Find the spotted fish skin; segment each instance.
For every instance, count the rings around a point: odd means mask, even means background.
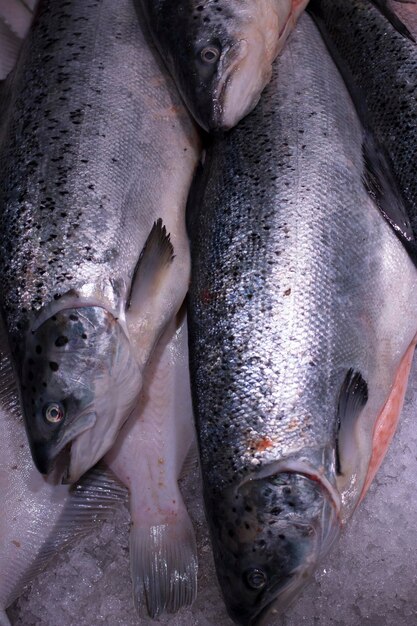
[[[169,0],[136,0],[144,9],[151,32],[164,60],[172,74],[187,105],[197,121],[206,130],[230,129],[255,106],[263,89],[270,79],[272,62],[284,45],[287,38],[308,0],[179,0],[174,3]]]
[[[199,151],[198,136],[170,80],[144,38],[132,1],[124,0],[116,5],[110,0],[70,0],[64,4],[43,0],[14,72],[5,83],[1,96],[0,161],[0,231],[1,303],[21,387],[26,423],[35,461],[42,472],[49,471],[57,455],[71,440],[78,459],[69,476],[74,481],[106,452],[136,402],[144,366],[160,333],[182,303],[189,279],[189,252],[183,217],[186,197]],[[45,411],[50,407],[66,418],[59,424],[45,423]],[[77,318],[76,323],[64,312],[69,309]]]
[[[367,119],[372,131],[390,156],[393,170],[406,200],[409,216],[415,237],[417,234],[417,169],[415,156],[417,148],[417,44],[396,30],[377,5],[386,6],[400,18],[411,34],[417,37],[417,13],[414,4],[402,4],[395,2],[360,0],[312,0],[309,7],[333,53],[342,61],[343,66],[348,72],[346,78],[349,86],[366,107]]]
[[[190,374],[200,450],[205,501],[219,580],[230,615],[238,624],[260,624],[272,607],[282,612],[304,585],[360,499],[372,454],[374,426],[392,390],[399,364],[416,336],[417,272],[408,254],[364,186],[365,162],[363,158],[364,133],[348,92],[310,17],[303,15],[276,65],[272,79],[255,110],[209,149],[189,213],[189,229],[192,245],[192,277],[189,299]]]

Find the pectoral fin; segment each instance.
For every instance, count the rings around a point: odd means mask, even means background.
[[[127,500],[127,492],[114,477],[112,473],[106,468],[98,466],[86,474],[71,490],[60,517],[47,540],[39,552],[36,559],[13,588],[6,602],[6,606],[10,605],[21,593],[26,585],[30,583],[37,575],[59,551],[65,549],[72,543],[95,528],[98,522],[106,518],[108,514],[123,502]],[[3,625],[0,612],[0,626]],[[20,558],[24,558],[23,550]]]
[[[363,408],[366,404],[368,399],[368,387],[366,382],[359,372],[349,369],[340,390],[337,414],[338,431],[336,438],[336,470],[339,476],[344,474],[344,468],[350,466],[356,455],[356,448],[354,431],[356,422]]]

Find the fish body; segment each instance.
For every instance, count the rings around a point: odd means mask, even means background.
[[[150,29],[163,58],[174,77],[185,102],[199,124],[207,130],[229,129],[254,108],[264,87],[270,80],[273,61],[284,45],[287,38],[308,0],[183,0],[173,3],[168,0],[139,0],[145,11]]]
[[[0,624],[9,626],[5,610],[20,594],[24,588],[48,562],[62,549],[97,526],[99,520],[108,517],[112,509],[126,500],[126,490],[110,477],[107,471],[95,469],[90,472],[75,486],[56,484],[51,479],[47,481],[36,469],[33,464],[20,411],[19,400],[13,376],[10,356],[7,351],[7,341],[2,328],[0,342],[0,496],[2,507],[0,518]]]
[[[154,619],[164,612],[172,613],[184,606],[190,605],[195,598],[197,587],[197,557],[194,531],[178,486],[178,479],[195,438],[188,369],[188,355],[186,322],[184,316],[177,328],[176,319],[172,321],[158,343],[145,372],[145,379],[140,402],[130,418],[121,431],[116,444],[104,459],[111,469],[128,488],[130,493],[131,526],[130,531],[130,558],[135,606],[142,617],[149,615]]]
[[[309,8],[342,71],[346,82],[365,116],[364,123],[368,124],[382,148],[389,156],[393,172],[404,196],[414,236],[417,236],[417,170],[415,156],[417,148],[417,125],[415,121],[417,113],[417,46],[411,37],[417,37],[417,12],[414,4],[403,4],[381,0],[312,0]],[[404,27],[408,30],[409,36],[404,33]]]
[[[362,127],[342,79],[309,15],[303,16],[276,65],[273,76],[256,109],[225,137],[216,139],[206,155],[203,175],[188,215],[192,247],[192,277],[189,300],[190,367],[192,391],[200,449],[205,501],[219,580],[230,615],[238,624],[260,624],[270,613],[285,610],[308,579],[363,496],[369,474],[385,450],[378,438],[384,427],[391,431],[402,400],[403,386],[396,387],[397,373],[401,370],[406,381],[416,334],[417,270],[406,249],[379,208],[365,181],[369,179],[368,138]],[[383,414],[391,398],[396,409]]]
[[[71,445],[67,479],[73,481],[96,462],[114,443],[117,433],[135,405],[141,386],[143,369],[158,338],[183,301],[189,278],[189,252],[184,223],[185,201],[199,151],[198,136],[170,80],[159,65],[142,32],[131,0],[117,2],[71,0],[63,5],[43,0],[14,71],[3,86],[0,137],[0,226],[1,304],[20,386],[26,426],[35,463],[42,473],[50,472],[58,456]]]

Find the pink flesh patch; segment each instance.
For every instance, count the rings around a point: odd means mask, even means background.
[[[417,341],[417,336],[406,352],[400,364],[391,393],[378,418],[374,428],[372,453],[365,482],[358,503],[359,504],[366,494],[384,458],[396,429],[403,404],[415,348]]]

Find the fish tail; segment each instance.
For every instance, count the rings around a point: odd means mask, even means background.
[[[198,567],[194,529],[185,507],[178,512],[174,522],[144,527],[133,524],[130,533],[130,564],[135,606],[140,617],[145,617],[149,616],[154,619],[164,612],[169,613],[174,613],[182,607],[191,605],[196,597],[197,589],[197,571]]]

